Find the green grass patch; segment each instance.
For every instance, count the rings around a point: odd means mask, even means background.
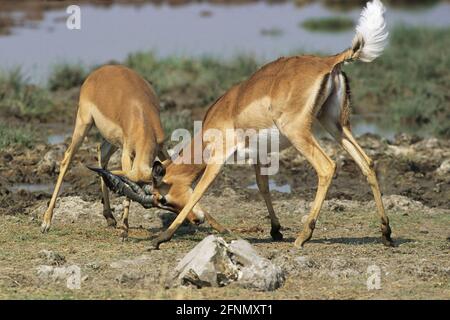
[[[36,140],[31,130],[22,126],[11,126],[0,122],[0,149],[13,145],[20,145],[28,147],[31,147]]]
[[[304,28],[310,31],[327,32],[337,32],[349,30],[354,27],[354,23],[352,19],[344,17],[338,17],[314,18],[308,19],[302,22],[299,26]]]
[[[422,133],[430,133],[450,137],[450,68],[450,60],[447,53],[450,46],[450,28],[438,29],[419,27],[397,27],[390,32],[390,44],[382,56],[372,63],[357,62],[344,66],[351,83],[355,113],[363,114],[376,113],[385,115],[383,123],[401,131],[406,128],[416,128]],[[153,84],[159,97],[176,101],[178,108],[163,111],[162,120],[167,135],[180,126],[191,130],[192,120],[189,113],[180,113],[180,108],[188,109],[192,107],[206,107],[235,84],[247,79],[263,63],[251,56],[243,55],[227,60],[210,57],[201,57],[197,58],[176,56],[160,58],[151,52],[140,52],[129,55],[123,63],[136,71]],[[0,114],[29,118],[47,119],[51,115],[67,117],[66,107],[72,117],[76,96],[72,89],[81,85],[89,71],[78,65],[58,65],[52,72],[46,89],[28,83],[18,68],[7,73],[0,73]]]
[[[150,82],[154,85],[159,95],[173,92],[188,93],[192,96],[198,98],[200,103],[206,104],[214,101],[217,97],[236,83],[246,79],[249,75],[257,69],[258,63],[253,57],[247,56],[239,56],[227,61],[223,61],[211,57],[191,58],[174,56],[163,58],[158,58],[152,53],[139,52],[131,55],[126,59],[125,64],[139,73]]]
[[[263,36],[272,37],[278,37],[283,35],[283,30],[275,27],[271,28],[264,28],[260,30],[260,34]]]
[[[52,110],[53,104],[48,91],[35,85],[29,83],[24,77],[20,69],[15,69],[7,73],[0,73],[0,113],[7,115],[13,115],[19,117],[24,117],[28,118],[33,117],[41,117],[47,115]]]
[[[191,113],[187,110],[183,110],[179,112],[161,112],[161,122],[165,132],[166,137],[170,137],[173,131],[177,129],[186,129],[193,133],[193,121],[191,117]]]
[[[388,9],[395,8],[403,10],[421,10],[426,9],[438,4],[444,1],[440,0],[382,0],[383,4],[387,5]],[[321,0],[322,4],[326,7],[331,9],[337,11],[347,12],[352,9],[360,11],[363,6],[365,6],[368,1],[366,0]],[[303,5],[305,1],[303,0],[297,0],[296,3]]]
[[[79,65],[60,64],[55,66],[48,80],[48,86],[51,91],[61,90],[67,90],[72,88],[81,86],[87,76],[87,72],[85,68]]]

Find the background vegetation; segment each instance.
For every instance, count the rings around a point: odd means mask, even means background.
[[[346,30],[354,28],[354,24],[353,20],[345,17],[341,17],[337,16],[338,17],[320,18],[312,18],[304,21],[300,26],[308,30],[313,31],[318,31],[337,32]]]
[[[384,123],[400,130],[406,126],[415,126],[420,133],[428,132],[439,136],[450,137],[450,60],[447,55],[450,44],[450,29],[432,29],[420,27],[398,27],[391,33],[390,45],[384,54],[375,63],[367,64],[358,62],[344,67],[350,78],[352,90],[354,114],[382,114]],[[123,63],[136,71],[153,84],[161,100],[163,124],[168,134],[176,127],[192,127],[192,118],[201,119],[208,105],[234,84],[244,80],[263,63],[250,56],[238,56],[230,60],[222,60],[210,57],[194,58],[172,56],[165,58],[158,58],[153,52],[139,52],[130,55]],[[0,146],[4,146],[14,143],[29,143],[32,132],[24,133],[20,121],[25,120],[44,122],[54,120],[72,123],[77,102],[79,87],[90,70],[80,65],[56,65],[46,85],[38,86],[31,84],[22,75],[20,69],[0,73],[0,116],[10,125],[1,127]]]

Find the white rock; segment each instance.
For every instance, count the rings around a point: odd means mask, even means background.
[[[249,242],[242,240],[232,241],[229,247],[229,251],[233,254],[232,259],[238,266],[240,265],[244,266],[239,271],[238,284],[243,287],[260,291],[272,291],[280,287],[284,284],[285,279],[283,270],[278,266],[274,265],[271,261],[258,255]]]
[[[264,291],[275,290],[284,284],[284,274],[281,268],[275,265],[267,259],[261,257],[246,240],[241,240],[233,241],[229,246],[222,238],[211,235],[204,239],[181,260],[177,266],[172,277],[170,285],[175,286],[179,284],[183,285],[192,284],[199,288],[209,286],[218,287],[227,285],[234,282],[239,286],[260,291]]]
[[[301,223],[304,224],[307,222],[308,218],[308,214],[304,215],[303,215],[301,219]]]
[[[75,265],[64,267],[57,267],[45,265],[41,265],[37,267],[37,273],[39,278],[43,281],[49,281],[57,283],[65,281],[67,288],[72,289],[80,289],[81,281],[81,270],[79,266]]]
[[[440,166],[436,171],[437,174],[440,175],[445,175],[450,173],[450,159],[447,159],[443,161]]]
[[[51,150],[47,152],[38,164],[37,167],[37,173],[40,174],[46,174],[59,173],[59,166],[64,154],[64,146],[60,145],[62,146],[56,146]]]
[[[182,285],[192,284],[198,287],[209,286],[216,287],[226,285],[238,278],[238,271],[237,266],[233,263],[228,255],[228,245],[223,239],[210,235],[204,239],[196,246],[180,261],[175,270],[176,278],[180,280]]]

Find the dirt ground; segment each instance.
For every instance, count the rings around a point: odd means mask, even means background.
[[[228,242],[238,236],[249,241],[261,255],[281,266],[287,273],[285,286],[273,292],[256,292],[231,285],[220,288],[165,288],[165,280],[181,258],[207,235],[215,232],[206,224],[199,227],[184,225],[170,242],[162,245],[159,251],[146,251],[149,241],[170,223],[174,215],[156,209],[146,210],[136,203],[131,206],[129,240],[122,242],[118,231],[107,227],[102,214],[98,180],[84,165],[95,165],[95,136],[90,136],[75,159],[57,205],[51,231],[42,235],[39,228],[41,217],[46,208],[65,144],[53,145],[42,143],[30,148],[0,150],[0,299],[37,298],[164,299],[168,298],[205,299],[390,299],[450,299],[450,162],[450,141],[432,138],[424,139],[399,134],[393,142],[375,136],[367,135],[358,139],[374,160],[397,247],[387,248],[380,243],[379,222],[369,187],[353,162],[328,139],[322,139],[322,144],[339,166],[317,224],[313,239],[301,250],[294,247],[293,242],[302,227],[302,217],[307,214],[317,184],[314,170],[290,148],[282,153],[280,173],[273,178],[276,185],[290,186],[291,192],[272,192],[275,209],[283,226],[284,242],[272,242],[269,233],[270,225],[264,202],[256,190],[249,188],[254,182],[253,168],[246,166],[228,165],[200,203],[234,234],[223,236]],[[54,279],[42,273],[42,264],[57,267],[79,266],[81,273],[81,289],[67,289],[65,279]],[[381,271],[380,289],[368,290],[367,282],[373,268]],[[112,197],[116,218],[120,217],[122,198]],[[112,159],[112,167],[118,164],[121,156],[118,152]],[[40,187],[36,189],[21,190],[17,184]],[[46,257],[42,250],[53,251],[54,257]]]

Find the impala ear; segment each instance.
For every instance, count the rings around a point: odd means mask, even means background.
[[[153,164],[152,172],[153,184],[154,186],[158,186],[161,185],[161,184],[166,172],[166,170],[162,163],[161,162],[156,160]]]

